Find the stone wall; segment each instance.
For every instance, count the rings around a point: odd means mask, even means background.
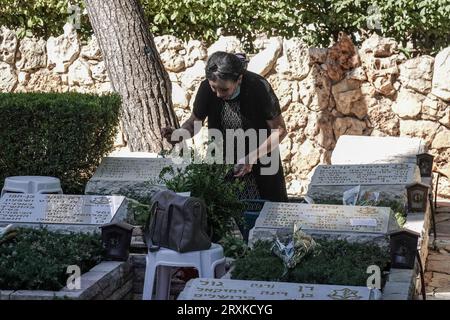
[[[330,48],[309,48],[300,39],[260,38],[254,42],[259,52],[251,57],[248,69],[264,76],[270,81],[279,99],[289,133],[283,142],[281,151],[289,192],[293,194],[304,193],[313,169],[320,163],[328,164],[337,139],[342,135],[407,136],[424,138],[438,168],[449,168],[450,146],[450,47],[443,50],[436,57],[424,56],[408,59],[399,49],[395,41],[373,35],[357,49],[345,35],[341,35],[340,40]],[[86,44],[81,43],[76,31],[66,24],[63,35],[46,40],[26,38],[19,41],[13,32],[1,27],[0,38],[0,92],[69,91],[102,93],[112,90],[95,36]],[[185,120],[190,114],[198,85],[204,77],[204,69],[207,56],[215,51],[243,52],[243,46],[236,37],[222,37],[208,48],[197,40],[184,42],[172,36],[155,37],[155,42],[172,83],[172,95],[174,107],[180,120]],[[441,178],[440,194],[450,197],[450,181]]]

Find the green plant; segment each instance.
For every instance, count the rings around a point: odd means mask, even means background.
[[[3,184],[5,177],[17,175],[37,175],[54,176],[61,179],[62,187],[65,193],[82,194],[86,183],[91,176],[103,157],[112,150],[114,138],[118,128],[120,104],[120,98],[116,95],[106,95],[100,96],[87,94],[69,93],[0,93],[0,154],[0,188]]]
[[[22,0],[0,0],[0,26],[7,26],[11,28],[17,29],[19,37],[32,36],[43,37],[56,36],[61,34],[65,23],[70,21],[74,23],[78,22],[79,17],[80,27],[79,32],[86,38],[92,31],[87,15],[83,11],[85,7],[83,0],[36,0],[32,1]],[[78,13],[75,8],[69,9],[70,5],[79,7]]]
[[[82,273],[87,271],[100,262],[102,258],[103,249],[100,237],[96,235],[78,234],[66,234],[51,232],[45,229],[19,229],[16,237],[0,245],[0,288],[12,290],[59,290],[64,287],[69,276],[66,272],[69,265],[76,265],[80,267]]]
[[[371,1],[363,0],[303,0],[297,4],[298,14],[298,21],[301,26],[310,26],[302,31],[303,36],[310,44],[328,46],[332,40],[336,40],[340,30],[350,34],[357,43],[365,39],[368,33],[374,32],[386,37],[392,37],[404,47],[410,42],[416,51],[424,53],[435,53],[439,50],[449,45],[450,33],[450,0],[444,0],[375,0]]]
[[[184,40],[192,39],[199,39],[211,43],[219,37],[216,31],[219,27],[223,34],[236,36],[243,40],[247,50],[252,50],[252,41],[258,32],[265,32],[271,35],[278,35],[288,37],[292,37],[299,28],[295,25],[296,21],[295,11],[298,1],[292,0],[275,1],[269,0],[251,0],[247,1],[235,0],[224,0],[220,1],[210,0],[195,1],[189,0],[165,0],[159,1],[143,0],[143,5],[146,15],[150,22],[152,32],[157,35],[166,34],[172,34]]]
[[[203,199],[207,207],[208,219],[208,224],[211,229],[212,241],[218,241],[226,235],[231,233],[234,226],[234,222],[241,223],[242,219],[243,204],[238,200],[238,190],[243,187],[241,181],[226,179],[234,166],[225,164],[189,164],[184,170],[178,169],[177,174],[172,167],[165,167],[159,176],[163,177],[166,173],[170,172],[173,178],[163,179],[163,183],[171,190],[178,192],[191,192],[191,196],[197,197]]]
[[[337,37],[340,31],[344,31],[360,43],[370,32],[375,32],[383,36],[392,37],[405,47],[409,41],[416,52],[432,54],[449,45],[450,31],[450,0],[322,0],[282,0],[278,1],[266,0],[224,0],[220,1],[210,0],[141,0],[142,7],[154,35],[172,34],[184,40],[198,39],[210,44],[218,38],[216,31],[219,27],[224,35],[236,35],[243,40],[247,51],[253,50],[252,41],[257,33],[265,33],[289,38],[295,36],[301,37],[311,45],[320,46],[329,46]],[[74,16],[68,12],[68,3],[81,7],[80,32],[84,38],[93,32],[88,17],[84,12],[85,5],[83,0],[38,0],[34,1],[18,0],[0,0],[0,24],[13,28],[19,28],[20,36],[34,35],[47,37],[61,35],[63,25]]]
[[[245,242],[241,239],[235,236],[231,235],[225,235],[219,242],[222,246],[224,250],[224,256],[236,259],[239,258],[243,257],[247,254],[249,249]]]
[[[129,204],[128,209],[133,213],[133,217],[129,217],[130,223],[137,226],[144,226],[147,220],[150,213],[150,205],[144,204],[137,201],[131,198],[128,198]]]
[[[350,243],[340,240],[316,240],[320,246],[320,250],[313,251],[313,254],[308,256],[285,274],[282,260],[271,253],[272,243],[267,241],[260,241],[255,244],[253,249],[245,256],[236,260],[234,269],[232,275],[232,279],[270,281],[279,281],[301,283],[309,283],[343,285],[365,286],[368,275],[366,272],[369,265],[377,265],[383,270],[387,268],[390,260],[388,251],[373,244]]]

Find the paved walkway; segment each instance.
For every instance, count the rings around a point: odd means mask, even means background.
[[[425,281],[426,285],[427,299],[432,300],[450,300],[450,200],[438,200],[438,206],[435,218],[436,220],[436,228],[437,238],[433,245],[434,236],[432,231],[430,237],[430,249],[425,269]]]

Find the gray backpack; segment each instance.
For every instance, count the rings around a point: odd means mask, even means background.
[[[144,228],[144,239],[150,251],[157,251],[161,247],[171,249],[181,253],[209,249],[211,245],[211,241],[207,233],[207,212],[205,204],[201,199],[193,197],[186,197],[178,195],[174,192],[169,190],[163,190],[156,193],[151,200],[152,206]]]

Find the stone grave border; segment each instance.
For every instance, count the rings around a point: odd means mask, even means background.
[[[68,299],[75,300],[122,300],[131,299],[133,286],[133,265],[128,261],[123,262],[117,261],[103,261],[89,271],[81,275],[81,288],[78,290],[71,290],[64,288],[58,291],[30,290],[0,290],[0,300],[64,300]]]

